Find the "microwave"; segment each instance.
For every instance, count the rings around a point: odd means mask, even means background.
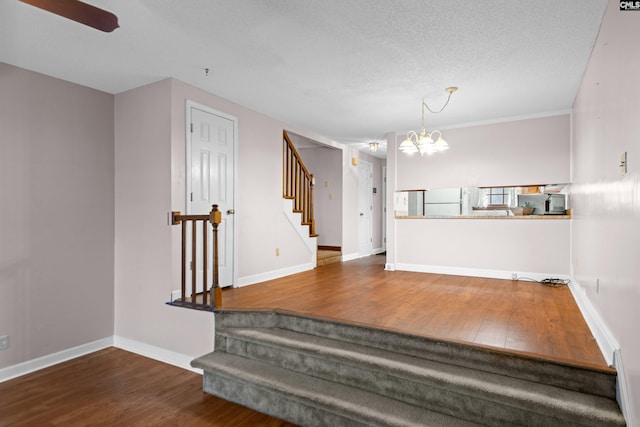
[[[544,194],[545,200],[544,207],[545,205],[544,215],[550,215],[557,214],[562,215],[566,214],[566,196],[563,194],[549,194]]]
[[[546,193],[541,194],[518,194],[518,206],[528,206],[534,208],[533,215],[566,215],[566,194]]]

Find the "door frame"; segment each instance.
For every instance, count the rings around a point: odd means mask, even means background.
[[[382,227],[381,246],[386,252],[386,237],[387,225],[386,227],[387,209],[387,165],[383,166],[382,165],[381,194],[382,199],[381,208]]]
[[[374,249],[372,240],[373,236],[373,196],[372,192],[373,182],[373,164],[364,160],[360,159],[359,163],[358,178],[358,211],[360,211],[360,201],[362,194],[360,194],[361,189],[360,174],[360,165],[366,165],[370,172],[366,182],[370,184],[366,192],[366,196],[369,203],[369,223],[368,232],[370,240],[367,249],[371,248],[369,252],[365,254],[361,252],[361,247],[360,224],[358,224],[358,253],[360,257],[367,256],[373,254]]]
[[[191,118],[191,109],[196,108],[206,112],[232,121],[233,125],[233,189],[234,211],[237,204],[238,188],[237,190],[238,174],[238,118],[231,115],[191,100],[187,99],[185,103],[185,124],[184,128],[185,132],[185,169],[184,173],[185,181],[185,191],[184,201],[186,214],[190,214],[189,196],[191,192],[191,179],[187,179],[190,172],[191,148],[192,143],[191,138],[192,133],[190,128]],[[238,241],[239,217],[234,213],[234,225],[232,235],[233,248],[232,255],[232,288],[238,287],[238,267],[237,263],[238,257]]]

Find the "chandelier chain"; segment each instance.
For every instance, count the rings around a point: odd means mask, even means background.
[[[436,111],[432,110],[424,100],[422,101],[424,106],[426,107],[428,111],[432,113],[437,114],[443,111],[448,104],[452,95],[454,91],[452,90],[447,90],[448,94],[447,100],[446,101],[442,107],[438,110]]]

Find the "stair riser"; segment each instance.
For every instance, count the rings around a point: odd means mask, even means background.
[[[432,379],[422,377],[411,379],[410,374],[405,372],[403,376],[393,375],[380,369],[360,367],[338,361],[307,355],[281,348],[264,346],[259,344],[235,338],[221,337],[227,347],[218,349],[247,358],[266,362],[279,367],[323,379],[372,392],[421,407],[449,415],[488,425],[509,427],[519,425],[546,427],[552,425],[574,426],[589,425],[589,420],[577,420],[574,414],[554,413],[550,408],[535,408],[524,406],[517,408],[518,403],[511,401],[499,401],[500,395],[488,396],[475,391],[461,388],[453,389]],[[590,425],[604,426],[600,423]],[[531,410],[541,411],[540,414]]]
[[[340,256],[336,256],[334,257],[318,258],[317,261],[317,266],[322,266],[334,263],[338,263],[342,261],[342,257]]]
[[[377,329],[372,329],[344,323],[311,318],[294,316],[284,313],[262,312],[252,312],[249,316],[232,312],[218,312],[216,316],[216,328],[229,327],[275,327],[337,340],[359,344],[444,363],[450,363],[453,359],[460,366],[556,386],[571,390],[615,399],[615,375],[568,365],[546,361],[542,362],[538,360],[481,348]]]
[[[460,366],[556,386],[576,391],[615,399],[615,376],[604,373],[546,361],[542,363],[538,360],[534,360],[507,353],[483,349],[461,344],[439,341],[426,338],[338,323],[316,319],[281,315],[278,320],[278,327],[298,332],[355,343],[449,364],[454,360],[459,361]]]
[[[314,427],[334,426],[357,427],[371,426],[370,423],[361,422],[333,413],[328,410],[304,403],[293,396],[288,396],[273,389],[263,388],[247,382],[230,378],[219,372],[211,371],[205,371],[203,378],[203,391],[224,399],[279,418],[296,424]]]

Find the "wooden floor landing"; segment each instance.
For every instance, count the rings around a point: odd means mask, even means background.
[[[126,427],[230,427],[295,427],[295,425],[202,392],[202,375],[112,347],[107,349],[92,353],[0,384],[0,426],[5,427],[103,427],[121,426]]]
[[[393,271],[384,271],[385,255],[375,255],[350,262],[325,265],[309,271],[251,286],[223,290],[222,308],[235,309],[280,309],[327,318],[349,321],[447,340],[461,341],[508,350],[528,353],[546,358],[573,363],[606,367],[607,363],[567,287],[553,288],[533,282]]]

